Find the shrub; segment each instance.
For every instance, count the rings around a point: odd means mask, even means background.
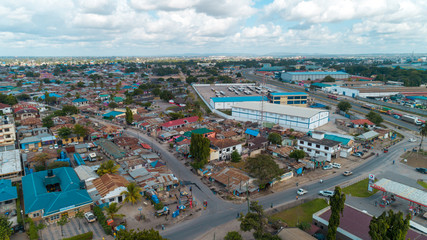
[[[90,232],[85,233],[81,234],[68,238],[64,238],[63,240],[92,240],[93,238],[93,232],[90,231]]]
[[[99,206],[95,206],[93,209],[94,214],[97,218],[103,229],[106,234],[111,235],[112,233],[111,227],[107,224],[107,220],[102,210]]]
[[[154,205],[155,210],[160,210],[164,208],[164,204],[161,202],[158,203]]]

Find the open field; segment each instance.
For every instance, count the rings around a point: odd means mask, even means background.
[[[409,152],[409,151],[402,155],[403,160],[404,159],[408,159],[407,160],[406,164],[412,167],[416,167],[414,168],[420,167],[427,168],[427,153],[425,152]]]
[[[296,227],[299,223],[304,222],[311,223],[312,221],[312,215],[316,212],[328,206],[326,200],[322,198],[319,198],[300,205],[293,208],[288,209],[272,215],[272,218],[277,219],[279,219],[285,222],[286,222],[289,227]]]
[[[361,197],[366,198],[364,197],[369,197],[376,193],[378,190],[375,189],[371,192],[367,191],[368,187],[369,180],[367,179],[365,179],[358,182],[342,189],[345,194],[349,194],[352,196],[357,197]]]

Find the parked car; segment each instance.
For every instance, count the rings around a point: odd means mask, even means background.
[[[29,151],[29,149],[27,148],[23,150],[25,151],[23,152],[28,153]]]
[[[416,142],[416,139],[415,138],[411,138],[410,137],[409,142]]]
[[[334,195],[334,191],[324,190],[326,191],[319,191],[319,195],[327,197],[332,197]]]
[[[416,171],[421,172],[419,173],[427,174],[427,168],[416,168]]]
[[[323,165],[323,170],[329,170],[333,168],[333,166],[331,165],[325,165],[324,167]]]
[[[341,168],[341,164],[337,163],[332,163],[332,167],[335,168],[341,169],[339,168]]]
[[[86,212],[84,215],[85,218],[89,223],[97,221],[96,220],[96,216],[91,212]]]
[[[38,149],[39,152],[42,152],[43,150],[42,146],[41,148],[40,146]]]
[[[352,172],[350,171],[346,171],[342,174],[345,176],[353,175],[352,174]]]
[[[299,195],[303,195],[307,193],[308,191],[301,188],[297,190],[297,194]]]
[[[54,144],[54,149],[58,149],[58,144]]]
[[[353,153],[352,156],[359,157],[363,156],[361,154],[356,152],[357,153]]]
[[[362,151],[357,151],[359,152],[355,152],[361,155],[362,157],[365,153]]]
[[[383,152],[386,153],[388,153],[388,149],[386,148],[384,148]]]
[[[54,148],[53,145],[49,145],[49,149],[53,149]]]

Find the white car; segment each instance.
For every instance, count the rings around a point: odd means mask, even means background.
[[[333,168],[333,166],[331,165],[326,165],[321,168],[324,170],[329,170]]]
[[[353,175],[352,174],[352,172],[350,171],[346,171],[342,174],[345,176]]]
[[[89,223],[97,221],[96,220],[96,216],[91,212],[86,212],[84,215],[85,218]]]
[[[337,163],[333,163],[332,166],[333,168],[337,168],[340,169],[341,168],[341,164]]]
[[[416,139],[415,138],[411,138],[410,137],[409,142],[416,142]]]
[[[297,195],[303,195],[307,193],[308,191],[301,188],[297,190]]]
[[[327,197],[332,197],[334,195],[334,191],[324,190],[326,191],[319,191],[319,195]]]
[[[54,149],[58,149],[58,144],[54,144]]]

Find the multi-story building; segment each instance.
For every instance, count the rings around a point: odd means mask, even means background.
[[[341,147],[341,143],[340,142],[324,138],[324,133],[314,131],[312,133],[312,137],[308,136],[304,136],[298,139],[297,144],[298,148],[306,152],[309,156],[314,157],[326,158],[326,161],[331,161],[331,157],[336,157]]]
[[[240,155],[242,152],[242,143],[239,142],[234,140],[228,139],[221,139],[219,140],[215,139],[211,139],[211,148],[218,152],[218,159],[221,160],[227,160],[231,159],[231,154],[235,151],[239,153]],[[216,159],[212,159],[210,160],[214,160]]]
[[[1,152],[1,147],[6,146],[14,145],[16,138],[15,129],[15,125],[12,119],[7,116],[2,116],[0,120],[0,150]]]
[[[282,72],[281,75],[281,79],[284,81],[299,81],[314,80],[323,79],[328,76],[329,76],[335,79],[348,79],[349,75],[348,73],[342,72]]]
[[[291,105],[301,107],[307,107],[307,104],[308,94],[303,92],[283,92],[279,93],[269,93],[268,95],[268,99],[270,103],[278,104]]]
[[[0,179],[10,179],[15,182],[15,181],[19,181],[22,175],[23,170],[21,162],[20,152],[16,149],[17,150],[13,150],[0,152]]]

